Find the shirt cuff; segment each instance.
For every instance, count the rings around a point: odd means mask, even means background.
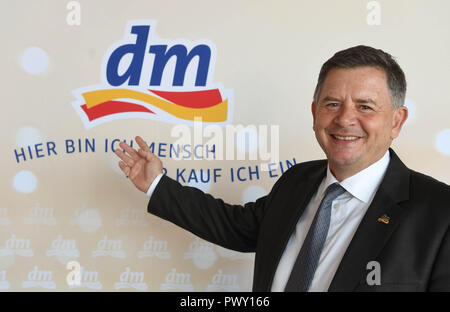
[[[160,173],[154,180],[151,184],[146,194],[149,198],[150,198],[156,187],[163,175],[163,173]]]

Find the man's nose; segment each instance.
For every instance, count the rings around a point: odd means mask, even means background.
[[[335,123],[342,127],[345,127],[350,126],[355,124],[357,119],[357,113],[355,110],[354,106],[350,103],[343,103],[337,112],[337,113],[334,120]]]

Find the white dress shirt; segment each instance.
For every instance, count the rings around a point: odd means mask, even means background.
[[[163,173],[160,173],[154,180],[150,186],[146,194],[147,194],[148,197],[152,197],[151,196],[154,191],[156,187],[163,175]]]
[[[389,150],[381,159],[365,169],[339,183],[333,175],[327,165],[327,175],[322,181],[299,220],[294,231],[289,240],[280,261],[272,284],[271,291],[283,291],[289,278],[298,254],[304,241],[326,190],[329,185],[338,182],[346,191],[332,202],[332,207],[329,230],[310,289],[311,292],[327,291],[342,259],[351,241],[377,190],[384,176],[390,160]]]
[[[347,191],[332,201],[332,207],[329,230],[327,236],[309,292],[327,291],[342,259],[362,219],[371,203],[387,169],[390,159],[389,150],[381,159],[358,173],[344,180],[339,184]],[[327,174],[301,216],[287,244],[276,271],[272,286],[270,291],[283,291],[289,278],[298,254],[305,239],[321,201],[328,186],[338,181],[327,166]],[[147,197],[151,196],[163,174],[161,173],[153,181],[147,192]]]

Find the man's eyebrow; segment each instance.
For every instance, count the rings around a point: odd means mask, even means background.
[[[377,103],[372,98],[366,97],[368,98],[357,98],[355,102],[361,104],[370,104],[377,105]],[[336,98],[331,96],[327,96],[320,101],[322,102],[339,102],[342,101],[338,98]]]
[[[321,100],[322,102],[333,101],[339,102],[341,101],[337,98],[329,96],[327,96]]]
[[[374,105],[378,105],[377,104],[373,99],[369,98],[359,98],[355,100],[357,101],[356,102],[361,104],[365,104],[369,103]]]

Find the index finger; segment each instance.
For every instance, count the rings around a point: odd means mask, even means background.
[[[139,157],[136,150],[135,150],[130,146],[126,143],[124,142],[120,142],[119,145],[122,148],[135,160],[139,158]]]
[[[139,136],[138,136],[135,138],[137,143],[138,143],[139,147],[145,151],[150,151],[149,147],[145,141]]]

